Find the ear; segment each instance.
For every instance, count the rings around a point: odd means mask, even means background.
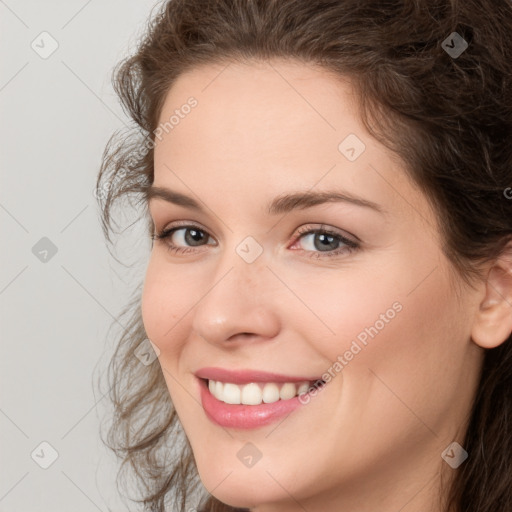
[[[512,242],[510,242],[495,261],[489,271],[486,283],[485,294],[479,306],[472,329],[472,340],[478,345],[485,349],[495,348],[507,340],[512,331]]]

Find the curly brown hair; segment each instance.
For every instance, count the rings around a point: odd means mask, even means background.
[[[123,197],[145,204],[147,187],[153,183],[153,149],[158,119],[166,95],[179,75],[199,65],[250,61],[254,59],[286,58],[319,65],[337,77],[350,77],[356,83],[362,119],[369,132],[404,160],[411,178],[434,205],[443,239],[443,251],[466,282],[483,278],[480,265],[499,256],[512,238],[512,200],[505,192],[512,184],[512,3],[508,0],[248,0],[168,0],[153,13],[135,54],[119,63],[113,74],[113,85],[134,127],[114,134],[106,147],[97,183],[103,230],[109,244],[114,233],[113,208]],[[120,471],[128,464],[141,488],[145,511],[184,510],[202,489],[191,450],[171,401],[159,364],[144,366],[134,357],[134,350],[145,337],[140,308],[139,291],[123,312],[127,322],[109,366],[108,383],[114,418],[105,442],[123,461]],[[470,512],[512,512],[512,335],[503,345],[487,351],[464,442],[470,455],[446,490],[446,510]],[[468,48],[458,56],[450,55],[442,43],[455,32],[467,42]],[[237,510],[206,494],[201,510],[216,512]],[[152,220],[147,215],[148,233],[153,232]]]

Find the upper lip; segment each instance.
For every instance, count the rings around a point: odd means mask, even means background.
[[[234,370],[216,367],[206,367],[198,370],[195,374],[198,378],[223,382],[227,382],[237,384],[246,384],[254,382],[300,382],[322,380],[318,377],[290,375],[286,375],[259,370],[241,369]]]

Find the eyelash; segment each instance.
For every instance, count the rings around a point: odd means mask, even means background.
[[[293,245],[301,239],[305,234],[324,234],[331,236],[344,245],[341,247],[332,251],[316,251],[300,250],[306,253],[310,257],[319,258],[339,256],[345,253],[349,254],[360,248],[360,244],[353,240],[349,239],[337,232],[327,228],[312,228],[309,226],[303,226],[297,230],[297,235],[294,239]],[[178,230],[189,228],[197,230],[209,236],[206,230],[197,225],[188,223],[184,224],[176,224],[152,235],[151,240],[164,241],[167,247],[170,252],[178,254],[185,254],[195,252],[193,247],[181,247],[165,242],[168,239]]]

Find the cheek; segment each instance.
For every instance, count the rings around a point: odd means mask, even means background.
[[[371,383],[379,376],[403,397],[410,397],[413,402],[427,392],[440,398],[453,392],[454,375],[453,360],[462,357],[466,332],[460,322],[454,320],[461,315],[447,276],[447,268],[439,264],[436,270],[432,272],[438,262],[425,260],[413,268],[398,258],[387,262],[379,258],[379,266],[363,273],[349,268],[338,274],[330,268],[325,274],[306,279],[299,274],[286,276],[296,284],[294,290],[311,312],[305,310],[299,327],[315,344],[316,350],[330,362],[325,370],[333,379],[343,372],[351,381],[350,386],[359,393],[366,388],[370,394]],[[305,308],[297,302],[295,307]],[[327,272],[334,276],[328,279]]]
[[[153,251],[150,258],[145,277],[141,300],[141,312],[144,326],[147,336],[156,347],[160,350],[159,361],[166,384],[174,405],[179,412],[181,417],[189,406],[190,397],[188,393],[183,393],[183,386],[178,380],[180,358],[185,347],[190,326],[191,308],[198,300],[198,289],[192,285],[198,281],[183,268],[175,265],[170,265],[161,254],[157,254]]]
[[[423,419],[431,427],[436,429],[457,395],[460,376],[464,370],[462,364],[466,335],[463,324],[455,320],[461,313],[445,274],[439,268],[418,287],[414,287],[428,272],[415,273],[411,277],[395,275],[395,279],[387,284],[385,278],[375,280],[372,292],[364,300],[356,296],[343,301],[345,323],[338,322],[338,328],[343,331],[343,348],[335,356],[342,354],[346,398],[353,410],[359,410],[361,415],[368,418],[367,424],[371,424],[370,417],[379,418],[387,425],[399,424],[403,432],[413,432],[415,428],[425,429],[415,415]]]
[[[189,275],[185,268],[177,268],[165,262],[161,256],[152,252],[147,269],[141,299],[141,312],[146,333],[149,339],[162,351],[163,355],[172,353],[179,349],[187,319],[187,314],[191,308],[198,300],[198,288],[190,285],[196,282],[193,275]]]
[[[300,300],[290,301],[290,312],[295,307],[295,316],[301,323],[299,327],[326,358],[334,363],[338,357],[348,351],[347,357],[352,360],[355,353],[359,354],[357,358],[363,359],[363,349],[369,348],[372,341],[385,337],[391,325],[399,323],[404,310],[404,303],[409,301],[404,290],[411,290],[406,282],[401,283],[397,275],[396,264],[390,265],[388,271],[382,266],[370,272],[360,270],[355,266],[343,268],[339,271],[332,269],[325,269],[306,272],[283,270],[285,280],[294,284],[293,291]],[[389,272],[393,268],[395,275]],[[297,327],[296,320],[293,325]]]

